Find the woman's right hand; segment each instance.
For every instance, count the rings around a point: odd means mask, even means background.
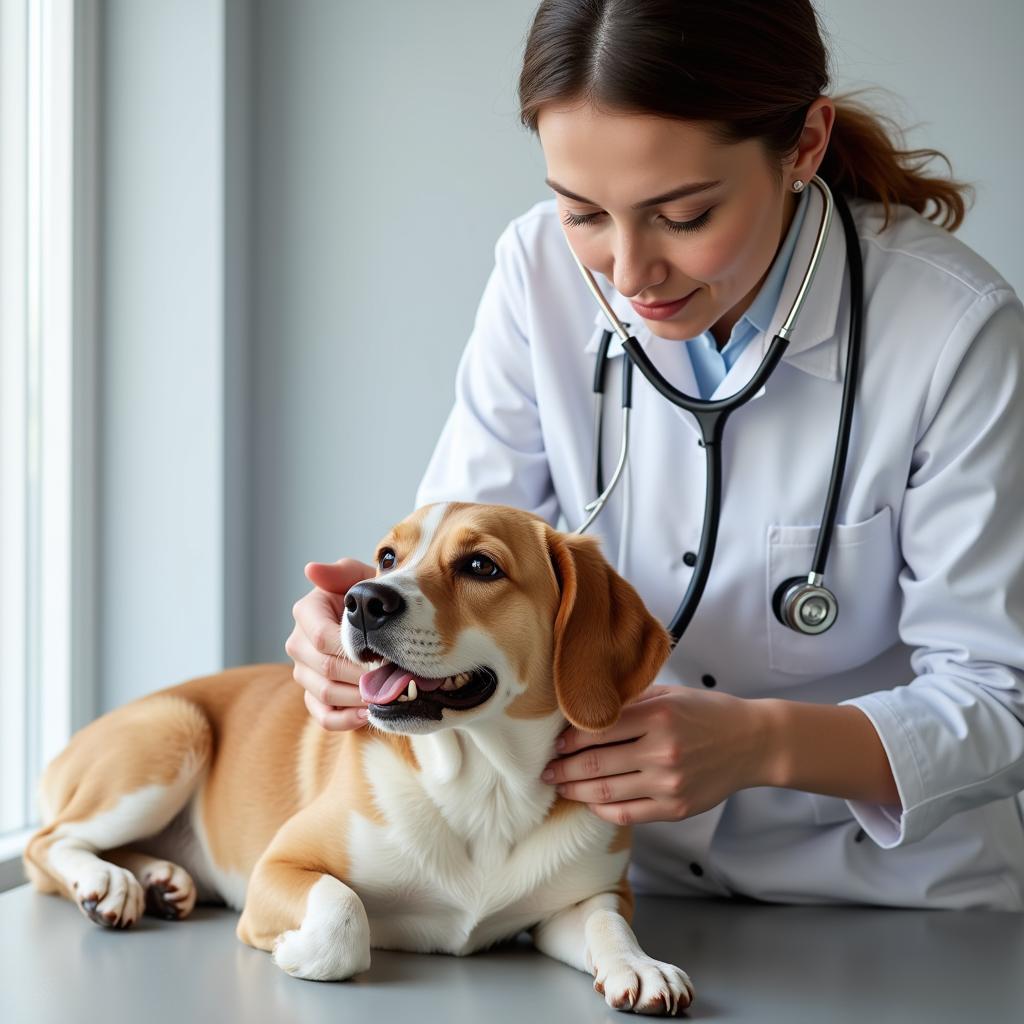
[[[332,564],[312,562],[305,566],[305,574],[315,588],[295,603],[292,610],[296,625],[285,644],[285,651],[295,662],[293,677],[305,690],[304,698],[308,712],[325,728],[334,731],[352,730],[366,724],[364,703],[359,692],[358,681],[364,670],[344,656],[340,638],[340,625],[346,592],[357,582],[375,576],[376,570],[371,566],[350,558],[344,558]]]

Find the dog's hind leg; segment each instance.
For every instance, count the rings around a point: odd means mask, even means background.
[[[159,833],[188,802],[211,756],[212,738],[209,722],[199,707],[178,696],[156,695],[119,708],[77,732],[65,750],[48,766],[40,783],[40,797],[45,825],[29,840],[24,857],[27,876],[41,892],[59,892],[76,903],[89,919],[108,927],[126,927],[140,918],[145,904],[145,892],[131,869],[97,855]]]

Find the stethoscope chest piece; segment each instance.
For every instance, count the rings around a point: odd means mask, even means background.
[[[799,633],[810,635],[816,635],[827,631],[835,622],[838,612],[838,603],[833,593],[822,584],[820,575],[812,573],[807,576],[795,577],[786,580],[776,589],[773,599],[773,609],[778,620]]]

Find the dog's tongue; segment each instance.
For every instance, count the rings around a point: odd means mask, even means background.
[[[390,704],[407,691],[410,679],[415,681],[417,690],[430,691],[439,689],[445,679],[425,679],[391,664],[386,664],[379,668],[363,674],[359,681],[360,694],[365,702],[377,704]]]

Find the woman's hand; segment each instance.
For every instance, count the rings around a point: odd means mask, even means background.
[[[295,663],[293,678],[305,688],[304,698],[309,713],[327,730],[351,730],[366,724],[365,706],[358,689],[358,680],[364,670],[345,657],[340,643],[340,625],[346,593],[356,582],[375,576],[375,568],[350,558],[346,558],[332,564],[311,562],[305,566],[305,574],[315,588],[293,605],[294,628],[285,644],[285,650]]]
[[[600,733],[587,733],[570,726],[560,735],[566,746],[547,767],[554,773],[548,778],[566,798],[585,802],[596,815],[617,825],[684,819],[712,808],[741,788],[767,784],[768,703],[678,686],[653,685],[634,702],[624,707],[617,724]]]

